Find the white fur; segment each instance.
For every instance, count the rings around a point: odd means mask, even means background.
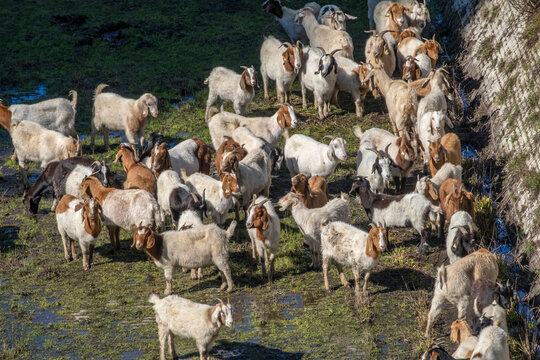
[[[360,176],[366,177],[370,184],[370,189],[376,193],[382,193],[389,185],[391,174],[390,166],[392,161],[384,155],[380,155],[381,159],[372,151],[367,149],[374,149],[378,151],[373,143],[365,141],[360,144],[357,154],[357,175]],[[373,171],[373,165],[378,161],[381,171]]]

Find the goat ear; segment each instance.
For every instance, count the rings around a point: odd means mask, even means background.
[[[243,91],[247,91],[247,76],[247,71],[244,71],[241,76],[240,82],[240,86]]]
[[[143,117],[147,117],[148,115],[148,108],[146,103],[144,99],[140,98],[137,101],[137,106],[139,111],[142,115]]]
[[[279,112],[278,110],[277,118],[277,122],[281,129],[284,129],[286,125],[286,122],[285,117],[280,110]]]
[[[114,163],[118,163],[116,162],[121,161],[122,156],[122,152],[120,151],[119,150],[113,162]]]
[[[212,313],[211,318],[212,323],[216,323],[218,322],[221,311],[221,307],[218,303],[218,305],[216,305]]]
[[[76,205],[74,209],[75,212],[79,211],[80,209],[84,207],[84,204],[80,203]]]
[[[151,234],[148,238],[147,243],[147,249],[149,249],[153,247],[154,247],[155,243],[155,236],[152,232]]]
[[[265,208],[263,206],[263,210],[264,214],[262,218],[263,225],[262,226],[262,230],[264,231],[268,229],[269,225],[269,217]]]
[[[438,193],[437,189],[432,185],[430,185],[429,188],[429,193],[433,199],[433,200],[437,200],[439,196]]]

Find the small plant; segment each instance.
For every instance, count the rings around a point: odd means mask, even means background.
[[[495,235],[495,214],[492,201],[488,196],[482,195],[481,197],[477,197],[475,203],[475,211],[476,215],[475,222],[479,229],[480,238],[483,244],[488,244]]]

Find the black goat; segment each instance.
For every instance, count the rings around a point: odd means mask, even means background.
[[[66,182],[69,175],[76,166],[80,165],[85,166],[90,168],[92,173],[106,186],[110,186],[110,178],[111,176],[109,167],[103,161],[99,162],[88,156],[76,156],[64,160],[51,162],[45,169],[33,185],[23,196],[23,202],[27,210],[32,214],[37,214],[39,203],[45,191],[52,188],[53,192],[54,200],[52,211],[53,211],[57,203],[66,193]]]
[[[202,200],[199,194],[191,193],[180,187],[177,187],[171,191],[169,199],[169,204],[171,211],[171,213],[174,223],[177,223],[182,213],[187,210],[192,210],[198,213],[202,221],[203,217],[207,217],[207,207],[205,199],[205,190],[203,191],[203,195]]]
[[[155,145],[165,142],[165,140],[163,136],[160,132],[152,132],[145,145],[140,155],[139,154],[139,159],[144,162],[144,158],[152,156],[151,155],[152,149],[153,149]]]

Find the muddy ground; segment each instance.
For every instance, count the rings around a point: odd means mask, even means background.
[[[7,60],[6,67],[12,70],[13,79],[2,78],[7,87],[1,92],[6,104],[17,97],[20,90],[32,90],[44,83],[48,97],[63,96],[74,86],[81,96],[76,128],[80,134],[89,134],[91,91],[100,82],[110,83],[114,91],[134,97],[148,90],[160,98],[160,116],[149,123],[146,132],[162,130],[168,141],[176,143],[194,135],[210,141],[204,120],[204,102],[207,95],[200,82],[213,66],[226,65],[232,68],[258,62],[258,47],[265,32],[286,39],[271,15],[261,13],[258,3],[242,2],[223,3],[186,1],[176,8],[165,1],[157,1],[152,6],[130,2],[103,2],[109,11],[98,12],[99,7],[66,1],[69,10],[59,12],[52,2],[44,1],[38,12],[29,3],[17,8],[14,2],[7,7],[13,18],[20,13],[35,20],[46,20],[43,28],[17,21],[17,39],[7,41],[7,48],[16,48],[15,41],[22,41],[38,60],[27,58],[23,63],[30,66],[25,73],[14,59]],[[416,253],[419,236],[410,229],[390,230],[390,247],[371,276],[369,283],[369,303],[356,304],[352,290],[340,287],[335,267],[330,269],[331,293],[324,291],[322,273],[311,269],[309,252],[302,245],[302,236],[289,213],[280,213],[282,232],[274,282],[261,280],[260,269],[253,259],[243,217],[230,246],[232,272],[236,287],[231,295],[219,292],[220,279],[214,266],[204,270],[204,280],[194,281],[178,270],[173,281],[174,293],[196,301],[213,304],[217,297],[230,299],[234,309],[234,327],[221,330],[212,354],[213,358],[230,359],[417,359],[429,343],[423,336],[436,268],[447,260],[443,245],[433,238],[427,257]],[[151,293],[163,294],[164,274],[142,253],[130,248],[131,235],[121,232],[121,250],[113,254],[106,232],[101,233],[91,271],[83,271],[81,258],[66,264],[49,196],[41,202],[39,214],[32,219],[22,206],[22,190],[15,165],[9,159],[12,149],[8,135],[2,128],[0,135],[0,252],[0,358],[13,359],[60,358],[82,358],[152,359],[158,356],[159,345],[153,312],[147,300]],[[293,91],[292,101],[301,124],[289,133],[303,133],[320,140],[326,135],[342,134],[353,153],[359,144],[352,132],[352,126],[389,128],[384,102],[367,97],[365,115],[359,120],[354,115],[354,105],[349,95],[340,95],[340,108],[333,108],[331,117],[323,121],[316,120],[316,108],[301,109],[300,91],[297,84]],[[330,195],[335,196],[350,189],[351,181],[346,176],[355,173],[355,158],[339,165],[329,182]],[[436,320],[434,337],[448,349],[454,349],[449,342],[450,323],[457,315],[450,307]],[[361,60],[368,18],[347,25],[355,40],[355,56]],[[250,109],[250,116],[275,113],[275,90],[271,91],[271,101],[264,101],[260,89]],[[284,167],[273,178],[271,197],[275,201],[291,187],[288,172]],[[177,352],[185,359],[199,357],[192,340],[177,339]],[[95,158],[111,163],[122,136],[112,138],[113,151],[105,152],[100,138]],[[343,1],[342,7],[360,18],[366,11],[366,2]],[[368,229],[365,212],[350,198],[355,225]],[[84,154],[90,154],[89,139],[83,138]],[[27,41],[39,42],[38,50],[30,50]],[[121,166],[113,165],[112,169],[122,176]],[[53,48],[46,54],[41,54],[48,43]],[[222,23],[214,29],[209,18]],[[412,177],[406,186],[410,192],[413,188]],[[40,172],[34,167],[32,181]],[[75,58],[74,72],[68,63]],[[302,5],[295,1],[289,7]]]

